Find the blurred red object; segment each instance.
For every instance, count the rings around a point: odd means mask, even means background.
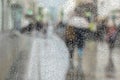
[[[114,26],[110,27],[108,27],[107,30],[106,39],[108,42],[110,38],[113,39],[114,39],[117,32],[117,28]]]

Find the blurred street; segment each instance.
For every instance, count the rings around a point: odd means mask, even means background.
[[[120,0],[0,0],[0,80],[120,80]]]
[[[9,77],[7,80],[27,80],[27,75],[29,80],[40,80],[40,79],[37,78],[45,78],[41,80],[43,80],[47,80],[48,78],[47,78],[46,74],[51,75],[51,79],[49,77],[50,80],[54,80],[52,78],[52,76],[55,75],[59,72],[57,70],[59,70],[63,74],[65,70],[67,74],[68,64],[69,64],[68,53],[67,49],[64,44],[62,40],[56,36],[53,36],[48,39],[37,38],[33,37],[32,42],[32,44],[30,42],[23,46],[27,48],[29,49],[26,51],[23,50],[23,47],[20,51],[21,53],[16,55],[17,58],[11,58],[11,60],[5,62],[10,63],[12,62],[12,59],[14,59],[14,63],[12,67],[11,66],[12,71],[10,72]],[[115,78],[107,78],[105,73],[105,69],[108,63],[108,57],[109,53],[108,46],[106,42],[98,42],[88,41],[86,47],[84,51],[83,62],[83,70],[85,74],[85,79],[88,80],[119,80],[120,76],[120,68],[119,70],[120,64],[120,59],[119,57],[120,55],[118,54],[120,49],[119,48],[115,48],[112,55],[113,61],[115,65],[115,73],[112,75],[115,75]],[[3,61],[5,54],[1,54],[1,56],[0,61]],[[18,37],[25,40],[28,37]],[[30,44],[32,45],[30,49],[26,46]],[[15,57],[14,55],[8,54],[7,56]],[[53,75],[50,72],[46,72],[49,71],[55,72],[54,73]],[[31,48],[31,53],[32,54],[28,54],[28,53]],[[15,42],[17,38],[13,41]],[[60,69],[61,69],[65,69],[61,71]],[[40,73],[38,73],[39,71],[37,70],[40,70]],[[58,67],[60,64],[60,68]],[[23,53],[21,51],[24,51]],[[55,74],[56,71],[58,72],[56,73]],[[39,76],[41,75],[42,77]],[[66,64],[66,68],[65,66]],[[15,47],[15,44],[14,45]],[[62,44],[64,45],[61,45]],[[42,46],[44,47],[41,47]],[[51,48],[53,49],[50,49]],[[15,55],[15,52],[14,53]],[[41,54],[38,54],[39,53]],[[56,65],[58,66],[55,66]],[[62,67],[63,65],[63,68]],[[32,76],[33,75],[35,76]]]

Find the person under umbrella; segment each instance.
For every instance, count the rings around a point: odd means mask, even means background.
[[[69,25],[66,29],[66,41],[69,48],[72,44],[72,46],[73,50],[71,52],[70,50],[71,56],[72,58],[72,53],[74,49],[75,45],[79,48],[78,50],[80,51],[79,55],[81,56],[83,54],[81,54],[81,50],[83,50],[85,42],[85,33],[88,32],[88,24],[89,24],[85,18],[77,16],[73,17],[69,20],[68,25]]]
[[[108,43],[109,49],[109,61],[107,66],[106,67],[106,76],[109,77],[114,77],[114,74],[112,73],[115,73],[115,66],[112,59],[112,53],[114,48],[114,44],[116,40],[117,30],[115,23],[114,24],[113,20],[109,19],[108,22],[107,27],[108,25],[107,30],[107,34],[106,39]]]
[[[85,18],[77,16],[72,17],[69,21],[68,24],[69,25],[66,30],[66,41],[70,54],[71,59],[72,57],[73,62],[73,66],[77,64],[74,64],[76,60],[73,58],[75,58],[75,54],[76,54],[74,50],[77,50],[78,55],[76,55],[80,58],[78,60],[79,64],[78,62],[78,68],[77,66],[78,70],[78,73],[80,73],[79,76],[81,77],[78,77],[82,79],[80,80],[84,80],[84,76],[82,66],[82,61],[83,51],[85,44],[85,34],[88,30],[88,24],[89,24]],[[74,71],[75,69],[77,67],[74,67]]]

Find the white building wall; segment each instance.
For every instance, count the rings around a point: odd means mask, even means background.
[[[98,0],[98,15],[101,16],[107,16],[111,10],[118,9],[120,9],[120,0]]]
[[[74,0],[67,0],[63,6],[64,10],[64,20],[67,21],[68,21],[71,16],[73,15],[75,7],[76,7],[76,1]]]
[[[10,7],[7,1],[8,0],[0,0],[0,31],[4,31],[8,30],[12,28],[12,23],[11,14],[10,10],[11,11]],[[2,1],[3,1],[3,2],[2,3]],[[3,3],[4,3],[4,4],[3,5]]]

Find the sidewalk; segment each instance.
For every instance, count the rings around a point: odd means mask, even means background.
[[[28,67],[29,65],[28,72],[28,76],[26,80],[65,80],[67,71],[68,71],[69,63],[69,54],[66,46],[65,45],[65,44],[60,38],[55,35],[50,35],[52,36],[45,39],[39,37],[33,38],[33,42],[31,51],[30,56],[30,61]]]

